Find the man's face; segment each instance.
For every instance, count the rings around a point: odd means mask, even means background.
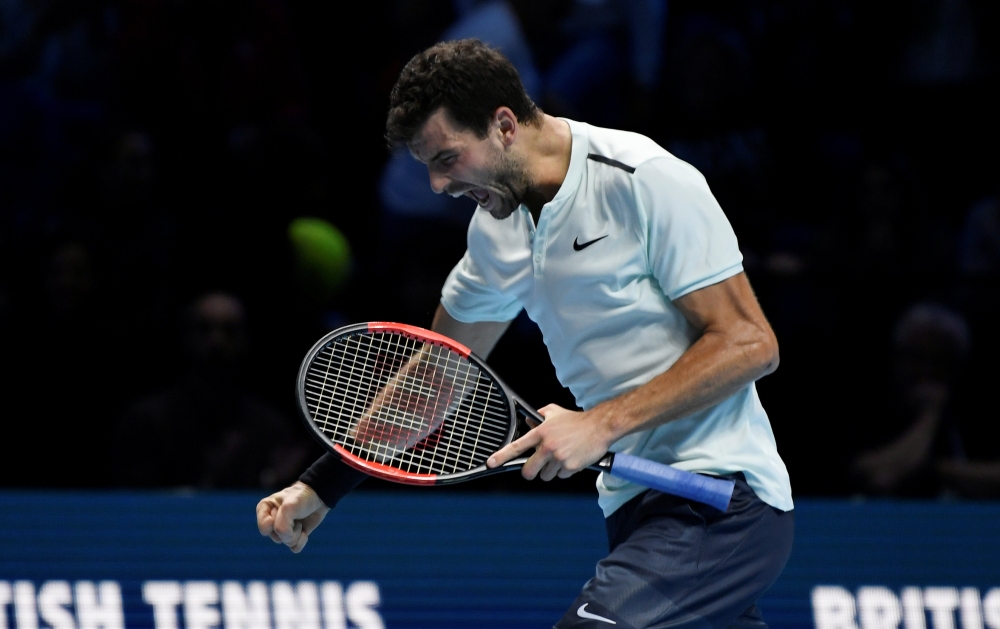
[[[495,124],[491,125],[485,138],[479,138],[472,131],[456,126],[443,108],[431,115],[409,145],[410,152],[417,160],[427,165],[432,189],[437,193],[447,193],[455,197],[464,195],[470,197],[495,218],[500,219],[508,217],[518,208],[530,186],[530,180],[522,163],[505,150],[501,129]]]

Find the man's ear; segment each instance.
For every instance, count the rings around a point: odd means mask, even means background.
[[[519,124],[516,116],[510,108],[503,106],[497,109],[494,114],[493,122],[496,129],[500,134],[500,138],[505,147],[507,147],[513,144],[519,130]]]

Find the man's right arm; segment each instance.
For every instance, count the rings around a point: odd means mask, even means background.
[[[332,454],[326,454],[318,460],[300,476],[300,480],[292,485],[261,500],[255,509],[260,534],[271,538],[274,542],[288,546],[295,553],[300,552],[307,542],[309,536],[322,521],[332,507],[368,476],[349,467]]]
[[[511,321],[486,321],[470,323],[462,322],[452,317],[443,306],[439,304],[432,323],[432,330],[459,342],[469,348],[481,359],[486,359],[504,333],[510,327]]]
[[[328,453],[321,457],[301,475],[298,482],[260,501],[257,506],[257,519],[260,532],[277,543],[285,544],[295,553],[300,552],[307,542],[309,536],[322,521],[331,508],[365,479],[367,475],[343,463],[334,455]],[[465,323],[455,319],[439,304],[433,320],[432,329],[467,346],[478,356],[485,359],[510,325],[510,321]]]

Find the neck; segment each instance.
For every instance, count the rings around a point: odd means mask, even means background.
[[[525,125],[521,128],[524,135],[524,152],[532,185],[523,200],[537,223],[542,207],[554,198],[565,179],[569,167],[572,145],[572,135],[568,124],[564,121],[542,113],[542,123],[537,127]]]

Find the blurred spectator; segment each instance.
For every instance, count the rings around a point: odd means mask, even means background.
[[[125,4],[121,18],[120,57],[122,78],[128,89],[123,95],[123,105],[130,118],[150,128],[165,141],[179,147],[188,142],[205,143],[207,139],[198,134],[208,133],[212,147],[219,150],[231,126],[269,123],[281,117],[302,115],[304,106],[303,78],[296,60],[286,7],[278,0],[199,2],[153,0],[149,2]]]
[[[919,180],[913,166],[903,153],[894,152],[886,156],[870,156],[849,173],[848,185],[853,190],[841,200],[842,205],[832,207],[828,219],[821,224],[825,236],[822,254],[829,283],[825,289],[851,295],[854,301],[865,304],[865,325],[856,327],[846,340],[857,352],[880,344],[893,325],[898,312],[915,300],[946,300],[951,298],[949,286],[954,279],[955,230],[928,198],[924,182]],[[853,316],[853,306],[842,301],[834,305],[842,322]]]
[[[968,277],[1000,277],[1000,197],[990,197],[977,203],[970,209],[963,225],[959,266],[961,273]]]
[[[968,420],[963,432],[963,448],[955,457],[939,464],[939,472],[946,488],[959,496],[1000,498],[1000,443],[994,435],[998,418],[992,395],[1000,372],[996,360],[1000,351],[1000,266],[1000,193],[974,203],[965,216],[959,242],[957,296],[976,341],[970,359],[970,368],[964,382],[968,400],[964,414]]]
[[[684,17],[678,31],[678,38],[673,47],[670,72],[672,90],[687,123],[704,128],[716,125],[731,126],[751,104],[747,99],[754,80],[754,61],[745,36],[738,29],[709,13],[694,13]]]
[[[158,202],[167,208],[177,236],[176,280],[186,288],[214,283],[242,288],[245,274],[261,281],[261,268],[282,238],[291,212],[314,212],[300,203],[322,195],[315,174],[327,166],[310,135],[304,82],[285,4],[279,0],[198,2],[155,0],[122,5],[118,55],[121,90],[116,103],[119,115],[128,128],[140,129],[155,150]]]
[[[982,350],[982,356],[993,358],[1000,341],[996,323],[1000,318],[1000,194],[980,201],[972,206],[966,215],[959,240],[958,262],[959,280],[957,287],[958,298],[977,333],[977,350]],[[982,333],[982,342],[978,339]]]
[[[172,273],[178,256],[176,206],[164,200],[164,184],[155,146],[149,132],[141,128],[125,128],[111,134],[106,157],[90,176],[96,181],[83,183],[69,191],[77,198],[68,198],[65,203],[72,208],[69,220],[89,222],[97,228],[112,265],[117,290],[128,293],[133,317],[143,325],[163,329],[172,323],[164,318],[169,309]]]
[[[94,272],[91,254],[85,246],[77,242],[70,242],[58,248],[49,260],[49,266],[44,288],[53,327],[60,327],[73,324],[86,316],[94,307]]]
[[[106,442],[112,428],[117,400],[128,390],[128,378],[120,375],[126,370],[119,331],[123,316],[108,289],[104,264],[86,238],[75,235],[57,238],[47,245],[39,245],[38,258],[26,256],[19,261],[17,290],[12,293],[9,316],[2,332],[4,372],[3,391],[4,415],[12,424],[23,460],[9,456],[2,482],[15,486],[50,487],[100,487],[107,481]]]
[[[525,32],[523,10],[527,8],[520,3],[504,0],[494,0],[464,1],[460,0],[455,3],[458,15],[456,20],[448,27],[440,37],[442,41],[476,38],[502,51],[517,69],[526,91],[537,102],[540,93],[542,80],[534,58],[533,52]],[[541,0],[539,4],[545,4],[547,0]]]
[[[668,0],[574,0],[564,19],[548,23],[548,37],[561,37],[567,44],[546,66],[541,106],[550,113],[604,126],[647,132],[661,78],[664,58]],[[553,33],[553,24],[558,24],[558,33]]]
[[[0,76],[5,84],[4,96],[27,98],[35,108],[32,114],[43,116],[41,146],[51,149],[62,143],[67,132],[74,133],[73,124],[94,121],[104,114],[102,104],[110,89],[113,45],[117,27],[117,15],[111,2],[104,0],[55,0],[47,2],[32,2],[28,0],[6,0],[0,4]]]
[[[851,471],[862,492],[879,495],[934,496],[942,488],[935,474],[935,463],[959,454],[959,423],[953,415],[955,390],[970,349],[970,334],[965,320],[951,309],[932,304],[917,304],[907,310],[897,324],[893,334],[892,382],[887,384],[888,401],[870,400],[865,409],[863,428],[874,434],[891,431],[891,438],[874,449],[862,453],[852,464]]]
[[[108,102],[112,94],[114,39],[117,33],[117,14],[111,2],[103,0],[55,0],[47,2],[33,2],[29,0],[7,0],[0,3],[0,200],[0,211],[10,223],[16,236],[44,229],[67,177],[90,158],[90,149],[99,141],[109,113]]]
[[[931,0],[914,4],[914,25],[902,57],[901,72],[903,80],[917,84],[953,84],[970,80],[983,71],[978,29],[972,4],[966,0]]]
[[[295,479],[314,452],[284,416],[256,396],[247,383],[246,366],[249,348],[244,307],[240,300],[226,293],[209,293],[195,300],[185,312],[183,324],[183,348],[189,364],[180,382],[173,388],[137,401],[126,410],[117,430],[115,478],[118,484],[135,487],[242,488],[269,488],[282,486]],[[168,351],[166,347],[151,346],[152,353]]]
[[[695,13],[677,17],[676,40],[672,43],[667,72],[666,115],[658,132],[671,153],[695,166],[706,178],[738,235],[751,272],[760,260],[768,253],[770,233],[774,226],[773,160],[770,138],[756,107],[754,58],[745,36],[736,27],[708,13]]]

